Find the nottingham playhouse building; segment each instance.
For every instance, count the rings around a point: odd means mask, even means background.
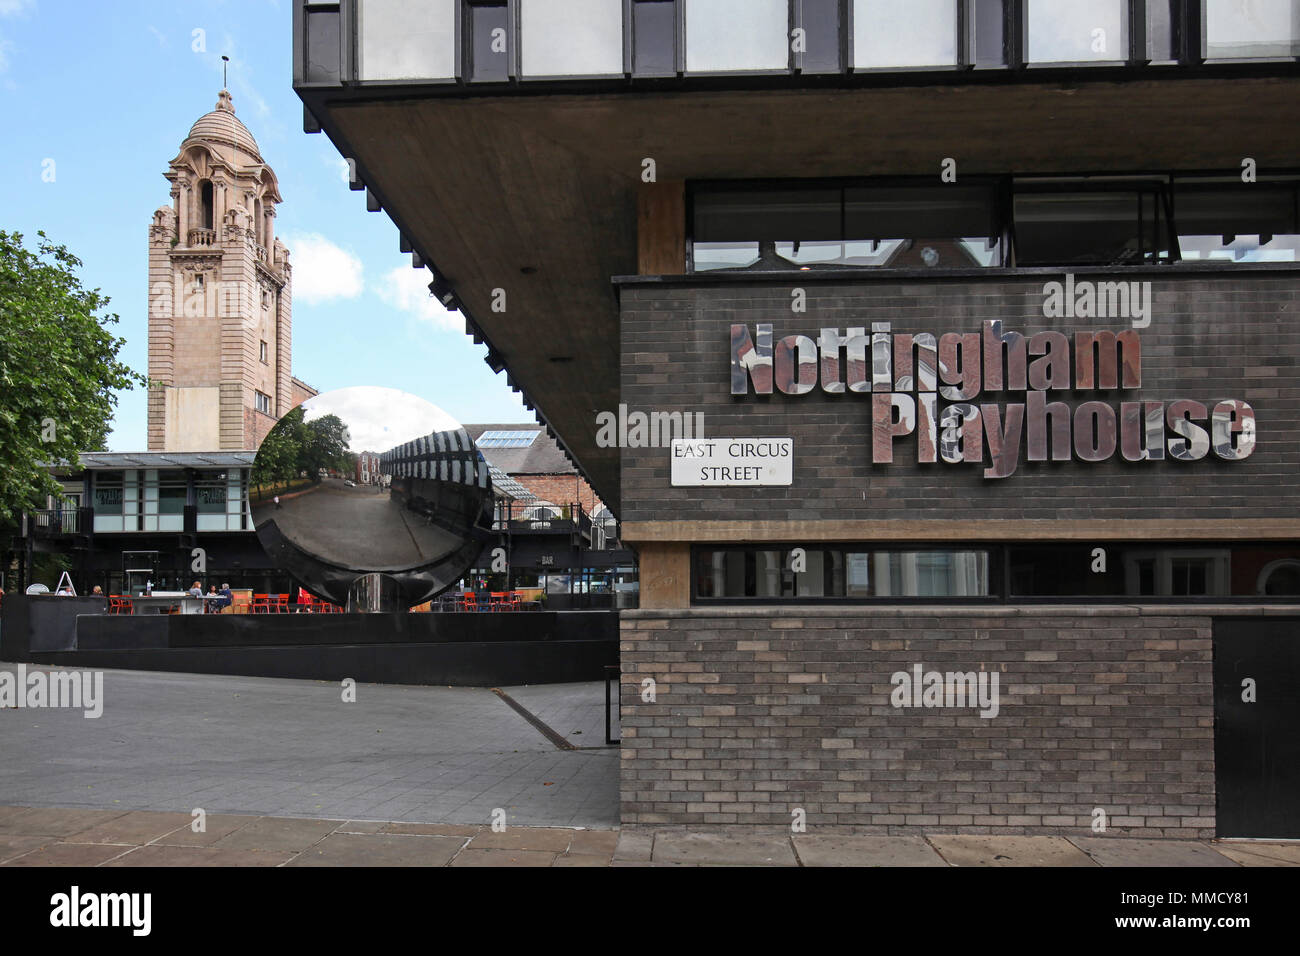
[[[411,257],[575,462],[640,555],[641,608],[622,613],[623,823],[835,825],[878,831],[1300,837],[1300,382],[1300,65],[1300,14],[1292,0],[1094,0],[508,0],[348,0],[296,5],[295,78],[308,132],[324,131],[355,170],[353,186],[392,218]]]

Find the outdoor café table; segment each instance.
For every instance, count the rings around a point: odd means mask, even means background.
[[[187,592],[155,592],[149,596],[132,597],[129,599],[134,606],[134,614],[169,613],[171,607],[179,607],[182,614],[202,614],[205,600],[210,600],[206,596],[202,598],[191,597]]]

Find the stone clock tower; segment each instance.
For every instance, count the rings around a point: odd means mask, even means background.
[[[149,346],[148,447],[150,451],[254,450],[276,421],[298,401],[291,372],[291,274],[288,249],[274,235],[275,208],[281,201],[276,176],[263,160],[253,136],[235,114],[229,91],[221,90],[215,109],[197,119],[165,175],[171,184],[172,203],[155,211],[149,231]]]

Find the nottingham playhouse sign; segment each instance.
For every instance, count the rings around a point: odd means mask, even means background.
[[[985,321],[981,333],[892,333],[889,323],[873,323],[869,335],[864,328],[821,329],[818,338],[789,334],[774,343],[772,324],[758,324],[752,337],[748,325],[731,325],[731,394],[747,395],[750,385],[757,394],[805,395],[819,388],[827,394],[869,393],[872,405],[872,462],[893,463],[895,438],[914,434],[919,463],[984,463],[986,446],[991,464],[983,470],[985,478],[1005,478],[1016,472],[1024,442],[1027,461],[1070,460],[1104,462],[1119,452],[1127,461],[1198,461],[1210,452],[1230,462],[1246,459],[1255,447],[1255,415],[1246,401],[1223,400],[1212,406],[1186,398],[1170,402],[1136,401],[1084,401],[1073,407],[1062,401],[1048,401],[1048,392],[1140,389],[1142,383],[1141,342],[1137,330],[1077,332],[1072,341],[1062,332],[1046,331],[1030,335],[1004,330],[1002,321]],[[974,398],[990,392],[1024,393],[1024,401],[975,404]]]

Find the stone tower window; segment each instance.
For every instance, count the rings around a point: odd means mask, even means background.
[[[201,215],[201,228],[210,230],[214,228],[214,204],[213,185],[210,180],[203,180],[200,187]]]

